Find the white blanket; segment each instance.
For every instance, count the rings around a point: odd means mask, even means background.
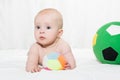
[[[92,50],[90,49],[73,49],[73,52],[76,60],[77,66],[76,68],[72,70],[60,71],[50,71],[42,70],[41,72],[35,73],[29,73],[25,71],[25,65],[27,57],[27,51],[29,50],[1,50],[0,53],[0,80],[120,80],[120,65],[103,64],[97,61]]]

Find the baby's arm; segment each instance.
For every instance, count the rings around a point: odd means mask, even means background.
[[[61,52],[64,56],[66,60],[65,70],[66,69],[74,69],[76,66],[76,62],[74,57],[70,46],[67,42],[63,41],[62,41],[59,47],[61,51]]]
[[[74,69],[76,66],[75,60],[73,55],[71,51],[72,50],[68,51],[69,52],[65,53],[64,57],[65,56],[67,62],[65,68],[66,69]]]
[[[28,58],[26,64],[26,71],[29,72],[33,72],[31,73],[35,72],[39,72],[41,70],[38,64],[39,58],[39,48],[38,44],[34,43],[36,44],[33,44],[29,51],[28,56]]]

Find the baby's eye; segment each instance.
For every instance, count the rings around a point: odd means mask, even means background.
[[[40,29],[40,26],[36,26],[36,29]]]
[[[47,29],[51,29],[51,27],[49,26],[47,26]]]

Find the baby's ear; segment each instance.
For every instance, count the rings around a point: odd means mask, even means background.
[[[58,37],[62,37],[61,36],[63,33],[63,29],[59,29],[58,32]]]

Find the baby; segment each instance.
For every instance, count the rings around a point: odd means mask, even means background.
[[[63,22],[62,16],[56,9],[48,8],[46,9],[45,9],[39,12],[36,16],[34,22],[35,27],[34,30],[34,34],[36,41],[31,47],[28,54],[28,58],[26,64],[26,71],[28,72],[32,72],[32,73],[41,71],[41,70],[44,66],[43,65],[43,59],[45,55],[50,53],[52,52],[56,52],[62,54],[65,58],[66,62],[67,62],[65,66],[65,70],[70,69],[74,69],[76,66],[75,60],[70,47],[68,43],[66,43],[62,38],[61,40],[61,36],[63,33],[63,28],[62,30]],[[39,66],[43,66],[43,67],[41,67]]]

